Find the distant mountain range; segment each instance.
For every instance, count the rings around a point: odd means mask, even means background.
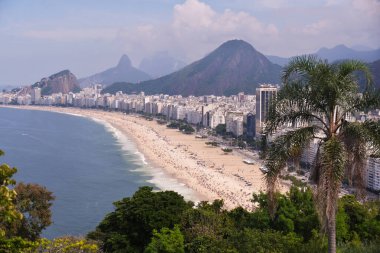
[[[106,93],[114,93],[121,90],[125,93],[131,93],[144,91],[147,94],[155,94],[159,93],[172,94],[180,94],[185,96],[192,95],[196,96],[213,94],[216,95],[228,95],[235,94],[242,91],[253,94],[260,83],[280,83],[281,66],[271,63],[264,55],[257,51],[247,42],[240,40],[232,40],[224,43],[219,47],[204,58],[193,63],[174,73],[156,79],[134,84],[122,82],[116,83],[103,90]]]
[[[92,75],[88,77],[79,79],[80,87],[87,87],[98,83],[102,84],[106,86],[116,82],[127,82],[136,83],[151,79],[150,75],[132,66],[132,63],[127,55],[123,55],[120,59],[116,67],[111,68],[99,73]]]
[[[156,53],[150,57],[144,58],[141,62],[139,66],[139,69],[149,74],[151,77],[156,78],[172,73],[179,70],[186,66],[186,64],[182,61],[170,56],[168,52],[158,52]]]
[[[161,93],[173,95],[179,94],[186,96],[193,95],[197,96],[204,95],[231,95],[242,91],[253,95],[258,85],[262,83],[280,84],[282,65],[286,65],[290,58],[285,58],[274,56],[265,56],[256,50],[247,42],[240,40],[232,40],[224,43],[205,57],[185,67],[184,63],[172,57],[167,53],[158,53],[142,61],[139,67],[145,70],[145,72],[133,67],[127,54],[122,56],[117,66],[91,76],[77,80],[75,76],[68,69],[45,78],[31,86],[22,89],[23,92],[30,92],[31,87],[41,87],[43,96],[53,93],[66,93],[80,90],[79,83],[84,87],[89,86],[95,83],[100,83],[106,86],[102,93],[115,93],[120,90],[126,93],[137,93],[143,91],[147,94],[156,94]],[[351,49],[341,45],[331,49],[323,48],[315,53],[321,58],[325,58],[332,62],[346,58],[367,61],[370,69],[373,74],[375,86],[380,89],[380,50],[362,51]],[[152,80],[149,76],[162,76]],[[359,76],[362,87],[364,78]]]
[[[322,59],[326,59],[330,62],[347,59],[354,59],[363,61],[369,63],[373,62],[380,59],[380,48],[376,50],[368,50],[366,51],[353,49],[348,47],[344,45],[338,45],[333,48],[329,49],[324,47],[318,50],[316,53],[312,53]],[[284,66],[288,63],[291,58],[281,57],[277,56],[269,55],[266,57],[272,62]]]

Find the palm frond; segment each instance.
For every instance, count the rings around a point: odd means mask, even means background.
[[[373,155],[380,156],[380,121],[375,122],[375,121],[370,120],[366,120],[362,125],[363,128],[365,132],[365,136],[366,140],[370,147],[370,150]]]
[[[302,124],[309,124],[314,121],[318,121],[322,128],[327,129],[327,126],[321,116],[327,113],[323,109],[325,105],[322,105],[320,100],[313,100],[309,88],[298,82],[292,82],[288,84],[285,84],[281,90],[279,91],[276,99],[274,99],[269,111],[266,126],[266,133],[272,133],[282,126],[288,124],[295,125],[295,123]]]
[[[340,80],[344,80],[347,77],[354,77],[354,72],[358,71],[363,73],[365,78],[366,83],[366,87],[370,88],[370,86],[372,83],[372,75],[366,64],[360,61],[356,60],[347,60],[338,64],[338,78],[339,76]]]
[[[307,77],[313,70],[315,66],[315,65],[318,61],[316,56],[314,55],[305,55],[301,56],[293,57],[289,62],[284,69],[282,76],[282,79],[283,83],[287,83],[288,79],[295,76],[292,75],[299,75],[297,76]]]
[[[277,190],[277,181],[281,171],[286,167],[288,159],[292,157],[294,148],[295,149],[303,150],[313,137],[315,131],[315,127],[306,127],[291,131],[275,139],[268,151],[268,157],[266,161],[266,165],[268,169],[268,171],[265,177],[268,191],[270,212],[273,214],[275,207],[275,194]]]
[[[366,162],[368,148],[367,147],[367,143],[366,130],[361,123],[357,123],[345,122],[340,133],[339,137],[344,143],[347,154],[347,160],[345,168],[345,178],[347,178],[350,185],[357,187],[359,196],[362,196],[363,191],[365,187],[365,177],[364,179]]]

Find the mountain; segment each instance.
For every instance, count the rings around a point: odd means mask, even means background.
[[[369,64],[369,67],[372,73],[373,77],[374,86],[378,89],[380,89],[380,59]]]
[[[80,88],[77,79],[74,74],[73,74],[68,70],[64,70],[46,78],[42,78],[41,81],[37,82],[30,87],[33,88],[37,87],[41,88],[41,94],[44,95],[49,95],[53,93],[62,93],[66,94],[70,92],[76,92],[80,90]]]
[[[380,49],[374,50],[363,50],[365,46],[356,46],[356,49],[346,47],[345,45],[339,45],[330,49],[323,47],[313,54],[319,57],[319,58],[326,59],[330,62],[347,59],[352,59],[364,61],[369,63],[380,59]],[[291,57],[289,58],[269,55],[268,54],[267,58],[272,62],[281,66],[285,66],[290,61]]]
[[[155,78],[163,76],[174,72],[186,66],[184,62],[174,58],[167,53],[169,52],[158,52],[153,55],[153,56],[146,58],[143,59],[139,66],[139,69],[147,73],[151,76]]]
[[[210,94],[219,95],[228,95],[235,94],[242,91],[247,93],[254,94],[257,86],[261,83],[280,83],[281,66],[272,63],[262,54],[254,49],[249,43],[241,40],[232,40],[224,43],[215,50],[205,57],[191,64],[176,72],[157,79],[146,81],[139,84],[115,83],[102,91],[106,93],[114,93],[121,90],[125,93],[130,93],[143,91],[147,94],[152,94],[163,93],[172,95],[179,94],[186,96],[191,95],[197,96]]]
[[[339,45],[332,48],[330,49],[326,48],[322,48],[318,50],[315,54],[319,56],[319,57],[323,59],[327,59],[329,62],[333,62],[339,60],[349,59],[353,59],[360,60],[366,62],[372,62],[380,59],[380,49],[367,51],[360,51],[349,48],[344,45]]]
[[[123,55],[120,59],[117,66],[104,71],[85,78],[80,79],[79,82],[81,87],[87,87],[95,83],[99,83],[106,86],[116,82],[130,82],[135,83],[147,80],[151,78],[148,74],[132,66],[130,59],[127,55]]]
[[[4,91],[5,90],[6,91],[11,90],[15,88],[17,88],[11,85],[0,85],[0,92]]]
[[[287,65],[291,58],[282,57],[270,55],[266,55],[266,56],[268,59],[269,60],[273,63],[277,64],[281,66],[283,66]]]

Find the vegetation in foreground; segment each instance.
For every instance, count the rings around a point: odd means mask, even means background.
[[[351,186],[363,190],[365,183],[366,162],[368,154],[380,154],[380,124],[371,120],[367,120],[363,122],[352,122],[347,119],[347,115],[353,115],[358,112],[380,108],[380,92],[375,90],[372,86],[370,72],[366,64],[359,61],[346,61],[330,64],[313,56],[294,57],[284,69],[282,80],[284,85],[279,91],[271,107],[266,125],[266,134],[273,134],[281,127],[285,125],[299,125],[293,130],[282,134],[270,144],[266,164],[269,170],[266,176],[268,191],[271,201],[270,209],[274,209],[275,201],[274,195],[276,182],[290,159],[300,158],[303,150],[313,141],[318,140],[318,146],[312,176],[313,181],[316,185],[315,197],[317,210],[323,227],[328,235],[328,253],[335,253],[338,234],[337,226],[338,198],[342,182],[345,178]],[[363,73],[366,81],[365,91],[359,95],[359,85],[355,72]]]
[[[286,195],[276,194],[277,205],[273,216],[270,216],[268,195],[264,193],[254,194],[252,201],[258,206],[254,212],[249,212],[240,207],[230,211],[223,209],[223,200],[216,200],[212,203],[202,202],[195,206],[194,203],[185,201],[181,195],[172,191],[156,192],[150,187],[141,187],[132,197],[128,197],[114,203],[116,209],[107,215],[97,227],[84,238],[73,237],[69,236],[48,240],[40,237],[42,230],[50,224],[52,193],[39,186],[22,184],[12,187],[17,183],[11,178],[17,170],[2,163],[0,170],[1,196],[0,221],[0,252],[150,252],[221,252],[235,253],[240,252],[300,252],[327,252],[327,237],[322,234],[319,220],[315,210],[312,191],[307,187],[301,185],[292,187]],[[339,252],[378,252],[380,237],[380,201],[359,203],[354,196],[348,195],[339,200],[337,216],[337,239]],[[30,203],[40,203],[35,205]]]

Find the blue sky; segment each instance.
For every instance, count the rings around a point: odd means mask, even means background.
[[[115,65],[122,54],[128,54],[136,67],[142,59],[160,51],[168,51],[171,55],[189,63],[202,57],[229,39],[244,39],[262,53],[281,56],[289,56],[315,52],[321,47],[332,47],[339,44],[350,46],[361,45],[371,48],[380,48],[380,0],[372,0],[214,0],[96,0],[0,0],[0,86],[7,85],[17,86],[31,84],[44,77],[64,69],[69,69],[78,77],[87,76]]]

